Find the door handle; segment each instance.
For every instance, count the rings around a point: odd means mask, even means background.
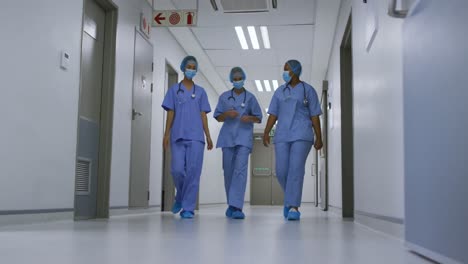
[[[132,109],[132,120],[135,120],[136,118],[136,116],[141,116],[144,114],[140,112],[138,112],[134,109]]]

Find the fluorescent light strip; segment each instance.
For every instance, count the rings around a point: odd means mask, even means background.
[[[269,49],[271,48],[270,43],[269,35],[268,30],[266,26],[261,26],[260,28],[263,41],[264,47],[265,49]]]
[[[264,80],[264,83],[265,89],[267,92],[271,92],[271,88],[269,80]]]
[[[247,50],[249,49],[245,35],[243,30],[241,26],[236,26],[235,29],[238,38],[241,45],[242,49]]]
[[[272,80],[273,85],[273,89],[276,91],[278,88],[279,87],[278,80]]]
[[[255,80],[255,83],[257,87],[257,89],[259,92],[263,92],[263,88],[260,80]]]
[[[260,48],[257,36],[256,31],[254,26],[248,26],[247,28],[249,33],[250,39],[251,40],[253,49],[257,50],[260,49]]]

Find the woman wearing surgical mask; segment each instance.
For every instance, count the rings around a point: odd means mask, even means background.
[[[244,87],[246,76],[243,70],[239,67],[234,67],[230,73],[230,80],[234,87],[229,91],[224,92],[220,97],[213,117],[219,122],[224,122],[217,143],[217,148],[222,148],[223,156],[223,165],[226,195],[228,204],[228,208],[226,211],[226,216],[235,219],[244,219],[245,215],[242,210],[244,203],[244,197],[246,188],[247,178],[248,159],[252,149],[253,141],[253,123],[261,123],[262,115],[262,111],[254,95],[246,90]]]
[[[302,68],[300,62],[296,60],[289,60],[284,66],[283,80],[286,82],[276,90],[272,98],[268,111],[269,116],[264,133],[264,145],[268,147],[270,143],[270,132],[274,124],[278,121],[274,139],[276,159],[276,172],[278,180],[284,192],[285,196],[283,215],[287,220],[300,220],[300,215],[299,208],[301,204],[306,159],[313,145],[318,150],[323,147],[321,135],[320,121],[319,117],[322,113],[318,97],[314,88],[310,85],[300,80]]]
[[[205,133],[208,151],[213,148],[206,116],[211,110],[205,90],[193,82],[193,78],[196,74],[198,69],[198,64],[196,58],[192,56],[186,56],[182,62],[180,68],[184,73],[184,79],[179,83],[172,86],[168,91],[164,99],[162,106],[167,112],[167,116],[166,127],[163,142],[164,149],[168,149],[170,144],[172,157],[171,162],[171,172],[176,189],[176,196],[172,211],[175,214],[180,213],[181,218],[193,218],[196,205],[203,160],[205,141]]]

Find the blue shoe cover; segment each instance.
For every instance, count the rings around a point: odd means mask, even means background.
[[[182,209],[182,204],[179,202],[174,202],[173,206],[171,211],[172,211],[173,214],[175,214],[179,213]]]
[[[290,208],[286,206],[284,206],[283,211],[283,215],[285,219],[286,217],[287,219],[288,215]]]
[[[194,213],[189,211],[182,211],[180,214],[181,218],[186,219],[190,219],[194,218]]]
[[[245,214],[242,211],[238,210],[236,212],[235,210],[232,214],[232,218],[235,219],[243,219],[245,218]]]
[[[294,210],[290,210],[287,216],[287,220],[293,221],[300,220],[301,213],[299,211],[292,209]]]
[[[231,206],[229,206],[226,211],[225,213],[226,217],[231,218],[232,218],[232,215],[234,211],[234,208]]]

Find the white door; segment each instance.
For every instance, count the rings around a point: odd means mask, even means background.
[[[99,136],[101,117],[101,100],[103,73],[103,67],[105,16],[105,12],[94,0],[86,0],[85,3],[83,35],[82,44],[81,77],[78,134],[77,154],[75,182],[75,219],[86,219],[95,218],[97,213],[97,186],[98,172]]]
[[[284,201],[284,194],[278,181],[276,175],[274,145],[270,145],[268,148],[263,145],[262,135],[254,135],[254,142],[251,157],[251,196],[250,201],[251,205],[283,205]]]
[[[328,210],[328,83],[324,82],[322,95],[321,100],[321,106],[323,114],[320,116],[322,132],[323,147],[320,151],[316,151],[316,155],[318,155],[318,173],[317,178],[319,182],[318,187],[318,202],[323,210]]]
[[[129,207],[134,208],[147,207],[150,198],[149,187],[150,161],[151,139],[152,91],[153,69],[153,47],[143,35],[137,31],[135,35],[135,52],[134,71],[133,94],[132,125],[131,154],[131,168],[129,198]]]

